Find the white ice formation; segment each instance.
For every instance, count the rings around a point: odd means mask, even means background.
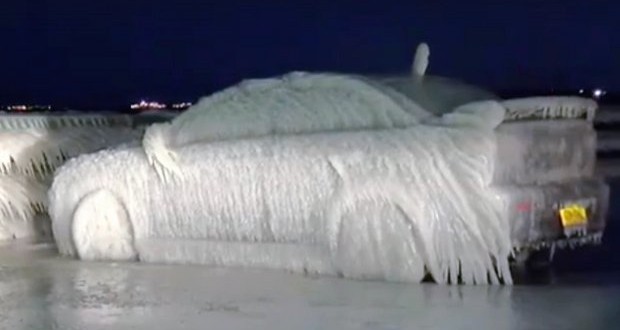
[[[38,214],[45,214],[47,206],[47,193],[54,171],[67,159],[83,153],[92,152],[137,137],[131,128],[131,119],[126,116],[96,115],[9,115],[0,115],[0,240],[16,238],[34,238],[37,234],[32,231],[37,227],[32,225]]]
[[[415,77],[423,77],[427,70],[429,63],[430,49],[426,43],[421,43],[417,48],[413,62],[412,68],[412,72]]]
[[[169,123],[151,125],[145,132],[141,146],[128,146],[75,157],[59,168],[49,193],[49,210],[59,253],[87,260],[138,260],[148,262],[193,263],[223,266],[256,267],[358,278],[418,282],[428,273],[439,283],[512,283],[507,261],[513,247],[505,200],[490,184],[506,175],[498,166],[503,166],[498,151],[498,142],[505,141],[512,147],[521,142],[511,137],[523,133],[519,126],[497,129],[506,120],[507,106],[519,113],[524,102],[503,103],[463,84],[456,89],[442,89],[446,81],[426,76],[428,47],[420,46],[413,69],[414,77],[389,79],[370,79],[351,75],[294,73],[277,78],[246,81],[204,99]],[[525,171],[523,161],[513,168],[528,183],[545,176]]]
[[[143,141],[143,146],[149,160],[156,168],[161,177],[165,179],[172,175],[181,176],[179,160],[175,150],[179,147],[193,143],[245,138],[249,139],[274,134],[295,134],[378,128],[403,128],[416,123],[426,112],[410,100],[398,93],[385,92],[383,87],[362,77],[331,74],[312,74],[296,72],[278,78],[249,80],[203,99],[180,116],[168,123],[153,125],[147,129]]]
[[[492,178],[495,144],[492,130],[419,125],[411,128],[282,136],[192,144],[175,149],[183,160],[183,178],[172,182],[159,181],[140,148],[104,152],[76,157],[60,169],[50,192],[50,212],[60,253],[96,260],[139,260],[157,262],[194,262],[228,266],[256,266],[294,271],[402,281],[420,281],[428,270],[439,283],[456,282],[459,275],[465,283],[511,282],[506,260],[510,251],[508,230],[493,194],[486,188]]]
[[[137,260],[155,262],[198,263],[227,266],[253,266],[293,271],[399,281],[420,281],[429,272],[438,283],[511,283],[507,260],[511,250],[508,225],[495,194],[488,187],[492,180],[497,149],[494,129],[502,121],[505,109],[495,101],[481,102],[475,106],[465,105],[431,122],[432,115],[408,96],[379,81],[350,75],[294,73],[277,78],[247,81],[206,98],[169,123],[153,125],[146,130],[141,148],[127,147],[80,156],[67,162],[58,172],[49,194],[53,231],[60,253],[90,260]],[[421,57],[417,72],[423,74],[428,63],[422,46]]]

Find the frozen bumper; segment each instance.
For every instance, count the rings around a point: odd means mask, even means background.
[[[601,179],[588,178],[562,183],[526,186],[496,186],[500,198],[504,204],[504,212],[508,212],[508,218],[510,222],[512,243],[516,250],[545,248],[554,245],[561,248],[577,246],[587,244],[598,244],[601,240],[606,224],[609,201],[609,186]],[[560,214],[560,210],[571,205],[577,205],[586,209],[586,224],[575,226],[567,226],[563,224]]]

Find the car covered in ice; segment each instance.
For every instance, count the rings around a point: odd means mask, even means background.
[[[539,97],[503,100],[481,89],[425,74],[429,49],[424,44],[418,48],[411,75],[396,77],[368,77],[342,74],[297,72],[274,78],[248,80],[205,98],[171,121],[149,125],[139,146],[127,146],[74,158],[57,171],[49,196],[53,231],[60,253],[88,260],[138,260],[148,262],[193,263],[223,266],[256,267],[358,278],[416,282],[430,275],[438,283],[512,283],[509,261],[537,250],[599,242],[604,229],[608,195],[607,185],[593,175],[597,137],[591,123],[598,105],[592,100],[569,97]]]

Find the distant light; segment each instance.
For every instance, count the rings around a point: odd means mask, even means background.
[[[142,100],[138,103],[130,105],[131,110],[159,110],[164,109],[166,108],[166,104],[155,102],[148,102],[144,100]]]
[[[17,111],[15,112],[29,111],[35,109],[37,109],[37,106],[29,105],[11,105],[6,108],[9,111]]]
[[[606,94],[606,91],[602,89],[598,88],[594,90],[593,91],[593,97],[598,99],[599,98],[600,98]]]
[[[172,108],[175,109],[184,109],[188,108],[192,106],[192,103],[190,102],[183,102],[181,103],[177,103],[172,105]]]
[[[583,94],[584,93],[584,89],[580,89],[579,92],[579,94]]]

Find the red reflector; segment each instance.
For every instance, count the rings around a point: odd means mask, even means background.
[[[522,202],[518,204],[517,205],[516,207],[519,212],[528,212],[532,210],[532,203],[528,201],[526,202]]]

